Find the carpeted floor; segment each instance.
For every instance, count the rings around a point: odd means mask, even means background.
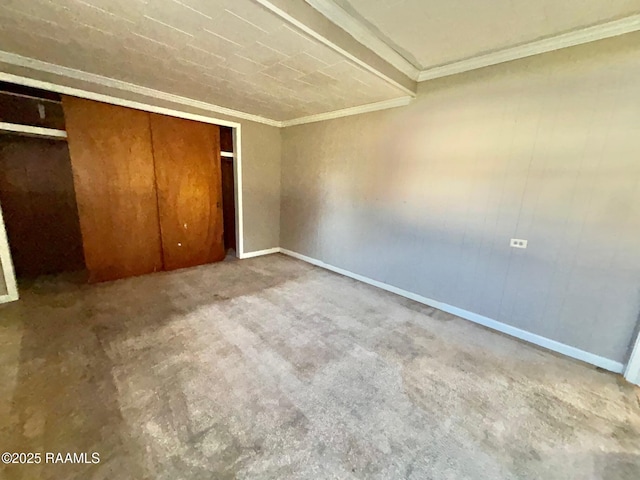
[[[620,377],[490,331],[452,316],[284,256],[274,255],[89,286],[47,277],[23,288],[21,302],[0,307],[0,451],[43,453],[42,464],[0,466],[0,477],[8,479],[409,479],[640,479],[640,407],[635,389]],[[99,452],[99,464],[45,464],[45,452]]]

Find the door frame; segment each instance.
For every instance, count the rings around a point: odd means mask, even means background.
[[[15,301],[19,299],[19,296],[13,263],[11,255],[3,217],[1,205],[0,206],[0,262],[2,266],[2,270],[6,284],[7,293],[3,295],[0,295],[0,303],[5,303]]]
[[[12,74],[7,74],[0,72],[0,80],[68,95],[134,109],[154,113],[233,128],[234,162],[234,194],[236,206],[236,220],[237,258],[242,259],[247,257],[244,251],[243,198],[242,175],[242,124],[238,121],[232,121],[207,114],[195,113],[190,113],[187,106],[184,110],[158,106],[153,104],[135,100],[129,100],[111,95],[91,91],[50,82]],[[0,259],[4,276],[6,280],[8,293],[0,296],[0,304],[18,300],[19,296],[15,274],[7,236],[0,207]]]
[[[624,377],[631,383],[638,385],[640,385],[640,330],[637,334],[634,345],[631,352],[624,374]]]
[[[235,205],[236,227],[236,256],[240,259],[246,258],[244,250],[244,241],[243,214],[242,179],[242,140],[242,130],[239,123],[238,126],[233,128],[233,157],[234,179],[234,197]]]

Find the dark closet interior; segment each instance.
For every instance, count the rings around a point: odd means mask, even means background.
[[[224,243],[226,251],[232,250],[237,252],[236,231],[235,187],[233,135],[233,129],[230,127],[220,127],[221,159],[222,191],[223,205]]]
[[[65,130],[65,124],[60,95],[56,93],[22,86],[0,81],[0,122],[40,127],[61,130]]]
[[[15,270],[18,277],[34,277],[40,275],[83,270],[85,265],[71,164],[67,143],[63,140],[43,138],[3,132],[0,136],[0,201]],[[23,125],[64,131],[65,125],[60,96],[54,93],[0,82],[0,122],[13,125]]]
[[[11,127],[0,135],[0,202],[17,277],[34,277],[39,275],[85,270],[90,282],[103,281],[221,261],[230,250],[236,248],[234,159],[233,154],[233,129],[86,100],[0,82],[0,122]],[[24,125],[48,130],[35,133],[26,128],[19,134],[6,132]]]
[[[6,229],[16,274],[21,277],[32,277],[44,274],[51,274],[84,269],[83,249],[70,160],[66,142],[12,135],[0,135],[0,203],[2,207]]]

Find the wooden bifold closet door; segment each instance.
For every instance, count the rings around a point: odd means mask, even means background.
[[[86,264],[90,282],[106,281],[158,271],[163,269],[161,241],[158,223],[158,209],[155,180],[154,163],[148,113],[78,98],[64,96],[63,103]]]
[[[219,261],[224,258],[219,126],[186,120],[65,96],[63,102],[85,255],[90,281],[102,281],[144,274],[160,270],[170,270]]]
[[[204,264],[222,260],[225,255],[223,235],[222,195],[220,157],[220,141],[219,126],[155,114],[150,114],[150,119],[156,178],[160,229],[162,241],[164,268],[170,270]]]

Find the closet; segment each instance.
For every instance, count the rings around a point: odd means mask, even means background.
[[[0,204],[16,273],[19,277],[28,278],[40,275],[85,270],[83,251],[70,159],[65,137],[65,126],[60,96],[54,93],[0,82]]]
[[[226,250],[232,249],[237,252],[236,229],[235,190],[235,169],[234,164],[236,160],[235,158],[233,142],[233,129],[230,127],[220,127],[221,161],[222,190],[223,204],[224,245]]]
[[[163,270],[170,270],[219,261],[225,257],[223,229],[219,126],[181,119],[65,96],[63,102],[85,259],[90,282],[111,280]]]
[[[231,128],[152,113],[0,82],[0,200],[13,261],[18,277],[28,277],[72,271],[86,271],[89,282],[99,282],[222,261],[228,248],[235,248],[235,191],[233,145],[233,132]]]

